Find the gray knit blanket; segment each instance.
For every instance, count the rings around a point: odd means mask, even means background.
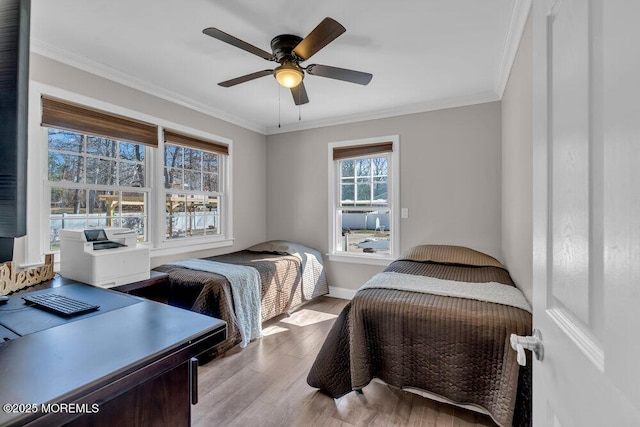
[[[261,316],[261,294],[260,275],[255,268],[242,265],[230,264],[207,260],[192,258],[167,264],[222,275],[229,281],[233,298],[235,315],[242,340],[240,344],[241,348],[247,347],[248,343],[262,335]]]

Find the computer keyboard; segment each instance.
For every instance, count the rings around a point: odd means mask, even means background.
[[[30,295],[22,297],[26,302],[31,304],[35,307],[44,310],[66,317],[71,317],[93,311],[98,310],[99,306],[90,304],[67,297],[62,295],[50,293]]]

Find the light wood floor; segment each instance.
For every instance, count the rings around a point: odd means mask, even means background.
[[[496,426],[488,416],[433,401],[411,393],[396,390],[378,382],[373,382],[364,388],[363,396],[352,393],[334,400],[306,384],[306,376],[331,326],[347,301],[328,297],[320,297],[290,316],[282,316],[264,324],[262,338],[251,343],[244,349],[234,348],[223,357],[199,367],[199,403],[192,407],[192,425],[199,427],[210,426],[389,426]]]

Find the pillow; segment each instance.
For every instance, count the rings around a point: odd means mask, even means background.
[[[299,252],[300,245],[288,241],[282,240],[272,240],[256,244],[246,249],[254,252],[271,252],[281,254],[287,254],[291,255],[295,254]]]
[[[422,262],[427,261],[446,264],[453,264],[475,266],[489,266],[505,268],[501,263],[494,258],[481,252],[468,248],[460,246],[444,245],[419,245],[408,250],[398,259]]]

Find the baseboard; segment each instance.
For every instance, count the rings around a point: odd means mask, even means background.
[[[329,286],[329,296],[331,297],[343,299],[351,300],[355,294],[357,290],[355,289],[343,288],[331,286]]]

